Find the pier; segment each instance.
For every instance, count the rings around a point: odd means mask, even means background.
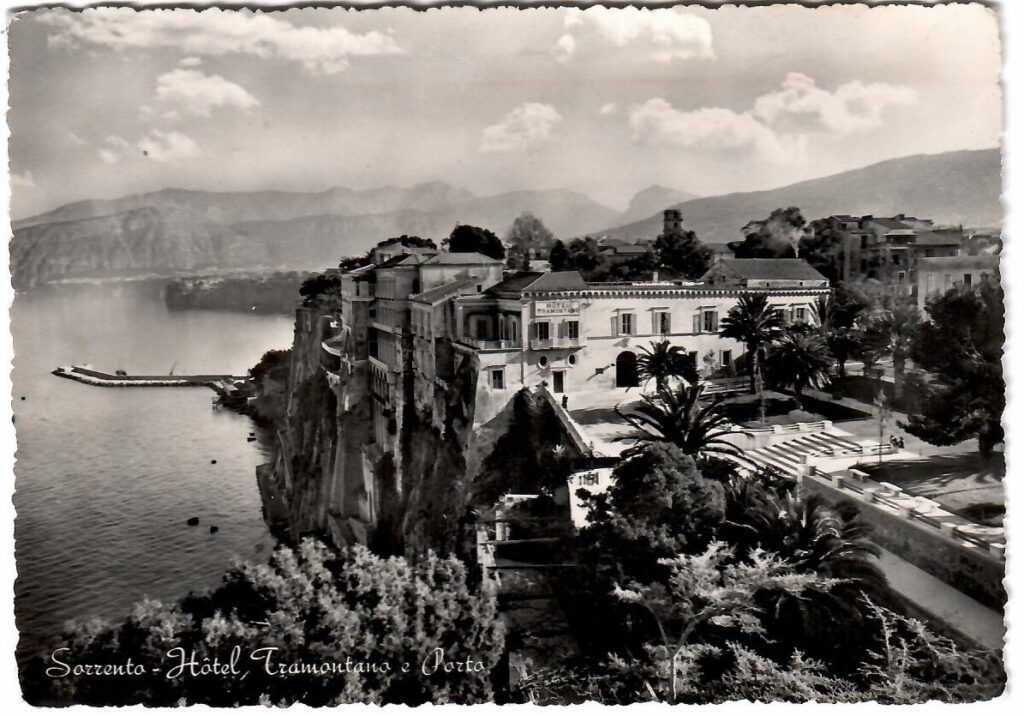
[[[243,404],[252,393],[248,376],[235,376],[224,374],[186,375],[132,375],[120,372],[112,374],[80,366],[59,367],[52,372],[53,375],[89,385],[104,387],[206,387],[214,390],[224,404]]]

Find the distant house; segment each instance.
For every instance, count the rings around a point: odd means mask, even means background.
[[[928,299],[957,287],[969,288],[985,282],[999,280],[999,255],[978,255],[976,256],[961,256],[926,258],[919,260],[917,268],[917,306],[923,313]]]
[[[802,259],[790,258],[775,259],[755,258],[719,258],[701,279],[705,284],[716,287],[734,287],[771,289],[792,288],[827,288],[829,284],[828,279]]]
[[[938,228],[931,220],[898,214],[890,217],[835,215],[829,217],[831,225],[843,236],[839,272],[842,280],[865,278],[876,279],[900,288],[907,293],[912,293],[916,283],[915,271],[918,260],[924,258],[956,256],[962,252],[966,239],[962,228]]]

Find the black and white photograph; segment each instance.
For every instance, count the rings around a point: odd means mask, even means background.
[[[237,7],[10,6],[5,17],[8,55],[9,311],[10,439],[3,442],[11,495],[7,592],[13,592],[7,699],[21,707],[101,706],[580,705],[770,703],[1007,704],[1009,600],[1007,483],[1011,318],[1004,180],[1006,102],[1019,89],[1003,77],[1007,24],[1002,4],[973,2],[900,4],[662,3],[658,5]]]

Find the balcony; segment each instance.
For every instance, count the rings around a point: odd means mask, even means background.
[[[498,340],[485,340],[468,337],[460,337],[458,342],[481,351],[504,351],[521,350],[522,346],[521,341],[508,339]]]
[[[540,338],[530,338],[530,349],[535,350],[568,349],[575,348],[579,348],[585,346],[585,339],[581,336],[573,338],[563,337],[542,339]]]

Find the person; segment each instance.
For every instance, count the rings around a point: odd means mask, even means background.
[[[562,408],[567,411],[568,401],[568,396],[564,394],[563,394],[561,402]]]
[[[905,448],[905,443],[904,439],[901,435],[897,440],[897,444],[898,448],[902,450],[903,449]]]

